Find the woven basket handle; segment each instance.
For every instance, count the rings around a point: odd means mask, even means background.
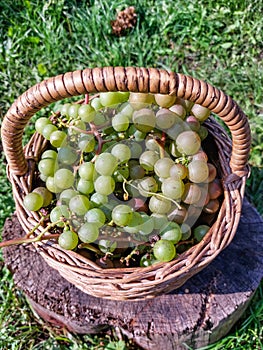
[[[232,136],[232,151],[230,165],[232,172],[238,176],[243,176],[247,173],[246,168],[250,147],[250,130],[247,118],[235,101],[218,89],[203,81],[184,75],[152,68],[116,67],[99,68],[79,70],[56,76],[43,81],[30,88],[17,99],[10,108],[4,118],[1,131],[4,151],[9,165],[10,171],[18,175],[24,175],[27,171],[28,165],[24,155],[22,144],[22,136],[26,125],[31,117],[38,111],[51,103],[68,97],[91,93],[114,91],[148,92],[175,95],[184,99],[189,100],[208,108],[222,119],[228,127]]]

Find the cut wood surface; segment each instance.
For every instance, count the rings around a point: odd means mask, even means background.
[[[57,326],[66,327],[69,331],[81,334],[101,332],[113,327],[132,340],[141,348],[155,350],[175,350],[187,349],[189,345],[194,349],[212,343],[225,335],[240,317],[248,305],[262,278],[263,272],[263,222],[262,218],[246,199],[243,205],[241,220],[236,234],[232,242],[209,266],[186,282],[182,287],[169,294],[143,301],[114,301],[97,298],[85,294],[61,277],[58,272],[50,268],[31,245],[9,247],[4,249],[4,257],[6,266],[12,271],[17,288],[21,289],[27,297],[35,310],[44,320]],[[15,215],[6,220],[3,233],[4,241],[24,234]]]

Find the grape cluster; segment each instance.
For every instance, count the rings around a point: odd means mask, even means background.
[[[219,209],[222,190],[215,166],[209,160],[207,155],[202,148],[202,143],[208,133],[203,123],[209,116],[209,110],[199,105],[169,95],[116,92],[107,92],[82,103],[66,103],[49,118],[43,117],[36,120],[35,127],[36,131],[49,141],[49,147],[44,151],[38,164],[40,186],[24,197],[24,207],[30,211],[41,211],[45,206],[49,208],[49,221],[61,231],[57,244],[66,250],[88,249],[100,265],[102,257],[111,268],[118,257],[118,264],[125,261],[127,265],[133,261],[141,266],[148,266],[158,262],[166,262],[175,258],[177,253],[201,240],[209,229],[209,223]]]

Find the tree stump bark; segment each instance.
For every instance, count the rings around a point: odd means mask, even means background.
[[[238,230],[232,243],[207,267],[174,292],[148,300],[135,302],[127,301],[114,301],[97,298],[87,295],[65,280],[45,263],[32,246],[12,246],[4,249],[5,264],[12,271],[16,286],[24,292],[35,310],[44,320],[56,326],[65,327],[72,332],[82,334],[102,332],[113,326],[143,349],[160,350],[158,349],[174,350],[186,349],[187,345],[196,349],[216,341],[227,334],[230,329],[244,312],[260,282],[263,274],[263,220],[254,208],[245,200]],[[7,219],[4,228],[3,236],[5,240],[23,235],[21,227],[15,215],[11,218]]]

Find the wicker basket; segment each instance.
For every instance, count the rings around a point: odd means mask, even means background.
[[[224,198],[217,219],[202,241],[177,257],[174,261],[158,264],[143,268],[118,268],[104,269],[98,266],[93,262],[72,251],[65,251],[52,241],[40,242],[35,244],[37,250],[49,265],[58,271],[65,278],[85,293],[98,297],[119,300],[136,300],[148,298],[174,290],[184,284],[189,278],[197,273],[210,263],[231,241],[235,234],[240,217],[246,179],[248,172],[247,163],[250,146],[250,131],[247,118],[236,103],[229,97],[221,91],[205,82],[180,74],[168,72],[164,70],[127,67],[107,67],[103,68],[86,69],[71,72],[48,79],[32,87],[17,99],[6,114],[2,126],[2,137],[4,150],[8,163],[8,175],[12,184],[18,218],[24,230],[28,232],[38,224],[40,220],[38,213],[27,211],[22,204],[25,194],[31,191],[36,173],[36,164],[46,145],[42,137],[37,132],[23,150],[22,143],[22,137],[24,129],[29,120],[37,111],[51,103],[69,97],[83,94],[110,91],[124,91],[157,93],[175,95],[186,100],[190,100],[206,107],[219,116],[228,127],[232,136],[232,142],[217,122],[210,118],[206,124],[218,147],[218,165],[220,169],[224,191]],[[44,227],[40,225],[35,233],[43,231]]]

